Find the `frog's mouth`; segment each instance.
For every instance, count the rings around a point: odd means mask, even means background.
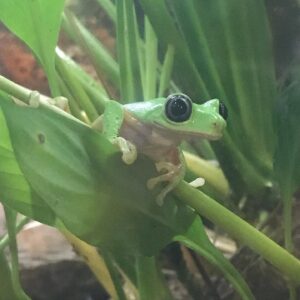
[[[223,135],[223,130],[218,130],[214,133],[211,133],[211,134],[198,131],[199,132],[177,130],[179,129],[177,128],[166,128],[156,122],[154,122],[152,126],[157,130],[158,130],[163,134],[167,136],[171,134],[172,134],[178,138],[187,140],[191,139],[192,140],[197,138],[201,138],[211,140],[216,140],[220,139]]]

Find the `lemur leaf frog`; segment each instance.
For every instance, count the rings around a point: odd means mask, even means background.
[[[185,165],[183,155],[179,147],[180,143],[184,140],[189,140],[195,138],[203,138],[211,140],[215,140],[221,138],[223,131],[226,126],[227,110],[224,104],[216,99],[211,100],[201,105],[193,103],[189,97],[183,94],[172,94],[165,98],[159,98],[147,101],[122,105],[115,101],[108,101],[103,115],[96,119],[92,126],[94,129],[101,130],[106,137],[113,143],[118,145],[122,153],[122,158],[125,163],[131,164],[137,159],[137,153],[143,153],[155,162],[156,168],[160,175],[147,181],[147,188],[152,189],[160,182],[168,182],[168,184],[161,190],[156,199],[158,205],[162,205],[165,197],[183,178],[185,173]]]
[[[123,105],[115,101],[108,101],[105,107],[104,113],[96,119],[92,126],[95,130],[99,130],[113,143],[117,145],[122,153],[122,160],[127,164],[131,164],[137,159],[137,153],[142,153],[154,161],[157,171],[161,173],[158,177],[150,178],[147,182],[147,188],[152,189],[160,182],[168,182],[168,184],[161,190],[156,199],[158,205],[162,205],[165,197],[183,178],[185,173],[185,164],[182,152],[179,147],[180,143],[184,140],[190,140],[194,138],[203,138],[211,140],[216,140],[220,138],[226,126],[227,110],[224,104],[216,99],[211,100],[201,105],[193,103],[187,95],[181,94],[172,94],[165,98],[158,98],[151,100]],[[41,103],[57,107],[61,110],[69,112],[67,98],[59,97],[51,99],[42,96],[35,91],[31,93],[29,101],[30,106],[36,107]]]

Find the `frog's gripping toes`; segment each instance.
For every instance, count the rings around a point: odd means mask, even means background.
[[[36,91],[32,91],[30,94],[29,99],[29,106],[37,108],[41,103],[48,104],[46,105],[54,106],[66,112],[70,112],[69,107],[68,99],[64,97],[61,96],[53,98],[49,98],[41,95],[40,93]]]
[[[155,164],[156,168],[158,172],[164,171],[168,171],[166,173],[153,178],[150,178],[147,182],[147,188],[151,190],[154,189],[157,184],[167,181],[168,183],[160,192],[156,197],[156,201],[159,206],[162,206],[164,202],[164,199],[169,192],[176,187],[177,184],[183,179],[185,171],[184,165],[180,164],[181,165],[175,165],[169,162],[166,162],[162,161]]]

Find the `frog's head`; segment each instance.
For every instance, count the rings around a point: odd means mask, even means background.
[[[194,104],[189,97],[183,94],[172,94],[165,98],[160,98],[143,102],[134,106],[132,113],[141,121],[179,134],[203,137],[209,139],[217,139],[221,137],[224,129],[226,127],[227,109],[223,103],[216,99],[208,101],[203,104]]]

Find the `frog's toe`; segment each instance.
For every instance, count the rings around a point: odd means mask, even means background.
[[[162,206],[164,202],[164,200],[168,193],[172,191],[174,189],[178,182],[176,181],[170,181],[160,192],[156,197],[156,203],[160,206]]]
[[[178,183],[181,179],[180,173],[179,175],[178,172],[179,168],[174,168],[174,164],[173,166],[173,170],[169,172],[153,178],[150,178],[147,182],[147,188],[150,190],[154,189],[159,183],[164,182],[168,182],[166,186],[164,186],[156,198],[156,201],[159,206],[163,206],[163,201],[166,196]]]
[[[164,188],[161,191],[156,197],[156,203],[160,206],[162,206],[164,202],[164,197],[165,199],[166,195],[169,191],[169,189],[167,187],[170,185],[166,185],[168,186]],[[158,184],[163,181],[161,178],[161,176],[157,176],[159,177],[152,178],[147,181],[147,187],[149,190],[153,190],[157,184]]]
[[[147,187],[149,190],[153,190],[158,183],[160,182],[157,178],[156,176],[156,178],[152,178],[147,181]]]
[[[155,163],[156,170],[159,172],[160,172],[164,170],[166,170],[168,172],[174,171],[175,168],[177,168],[173,163],[164,161],[160,161],[160,162]]]
[[[174,171],[172,171],[165,174],[163,174],[153,178],[150,178],[147,182],[147,188],[150,190],[154,189],[156,185],[162,182],[168,181],[171,182],[175,175],[176,175]]]
[[[62,110],[66,112],[69,112],[70,111],[68,99],[64,97],[60,96],[55,98],[54,97],[55,103],[54,105],[61,109]]]
[[[166,193],[160,193],[156,198],[156,202],[158,206],[162,206],[164,203],[164,198],[166,197]]]
[[[40,93],[36,91],[32,91],[29,96],[29,106],[36,108],[39,106],[40,102]]]
[[[113,142],[113,144],[116,144],[119,148],[122,153],[122,159],[124,162],[124,163],[128,164],[128,165],[133,163],[137,158],[137,151],[135,145],[130,142],[127,140],[121,137],[117,137]]]
[[[127,150],[122,153],[122,159],[125,163],[129,165],[135,162],[137,158],[137,153],[136,148],[133,144],[129,143],[128,146],[128,152]]]
[[[199,177],[197,178],[188,184],[195,188],[198,188],[204,185],[205,183],[205,179],[201,177]]]

